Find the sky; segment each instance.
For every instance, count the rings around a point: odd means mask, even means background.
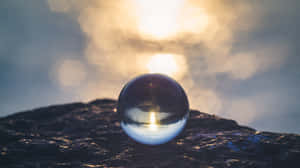
[[[73,0],[0,0],[0,116],[5,116],[17,112],[55,104],[59,104],[82,101],[86,102],[99,98],[110,98],[117,99],[120,91],[125,84],[136,76],[147,73],[163,73],[177,80],[185,90],[188,96],[191,108],[219,116],[236,120],[240,124],[250,126],[261,131],[300,133],[299,123],[300,119],[300,33],[300,24],[299,19],[300,1],[296,0],[212,0],[208,1],[202,0],[116,0],[112,1],[102,0],[91,0],[87,1]]]

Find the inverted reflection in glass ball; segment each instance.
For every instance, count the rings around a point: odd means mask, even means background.
[[[179,134],[184,127],[188,117],[189,111],[189,106],[187,97],[183,89],[177,82],[170,78],[159,74],[147,74],[136,78],[126,84],[119,95],[118,106],[117,110],[121,120],[121,126],[126,133],[132,138],[137,141],[144,144],[156,145],[168,142]]]

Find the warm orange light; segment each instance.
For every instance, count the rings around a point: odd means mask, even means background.
[[[183,2],[183,0],[135,0],[136,4],[137,4],[137,8],[139,20],[139,30],[142,34],[158,39],[163,39],[175,34],[177,29],[177,18],[181,7]]]
[[[189,2],[185,0],[132,0],[135,2],[137,11],[137,17],[138,29],[141,34],[145,37],[149,37],[158,40],[166,39],[174,37],[180,33],[202,33],[207,27],[209,23],[209,17],[204,9]]]
[[[156,120],[156,116],[155,112],[150,112],[149,115],[149,121],[150,125],[149,123],[149,129],[153,131],[157,130],[158,125]]]
[[[151,73],[159,73],[164,74],[170,76],[174,76],[177,71],[178,73],[179,69],[178,65],[173,55],[171,54],[157,54],[153,56],[152,56],[149,61],[147,65],[148,71]]]

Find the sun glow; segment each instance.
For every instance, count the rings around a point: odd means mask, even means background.
[[[148,71],[151,73],[159,73],[164,74],[170,76],[174,76],[176,72],[180,71],[179,70],[178,63],[177,63],[175,58],[174,55],[170,54],[157,54],[153,56],[152,56],[149,61],[147,65]]]
[[[184,0],[135,0],[136,4],[137,4],[137,8],[139,20],[139,28],[140,32],[146,35],[153,37],[157,39],[160,39],[168,37],[176,33],[177,25],[177,18],[179,14],[179,11],[181,7]]]
[[[200,7],[196,6],[192,3],[185,0],[133,0],[137,11],[138,31],[145,37],[149,37],[156,40],[160,40],[165,39],[172,38],[181,33],[202,33],[206,29],[209,24],[209,17],[204,9]]]
[[[150,125],[149,123],[149,129],[153,131],[157,130],[158,125],[156,121],[156,116],[155,112],[150,112],[149,115],[149,121]]]

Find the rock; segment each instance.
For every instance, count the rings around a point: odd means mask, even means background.
[[[150,146],[139,144],[132,140],[121,130],[119,121],[115,111],[116,105],[116,101],[108,99],[101,99],[86,104],[82,103],[77,103],[47,107],[25,112],[19,113],[6,117],[0,119],[0,163],[1,167],[73,167],[71,168],[82,167],[184,167],[223,168],[223,167],[242,168],[265,167],[269,168],[290,167],[299,167],[300,163],[300,136],[293,134],[283,134],[267,132],[258,132],[251,128],[238,125],[235,121],[221,118],[198,111],[191,110],[190,118],[184,130],[178,137],[166,144],[155,146]]]

